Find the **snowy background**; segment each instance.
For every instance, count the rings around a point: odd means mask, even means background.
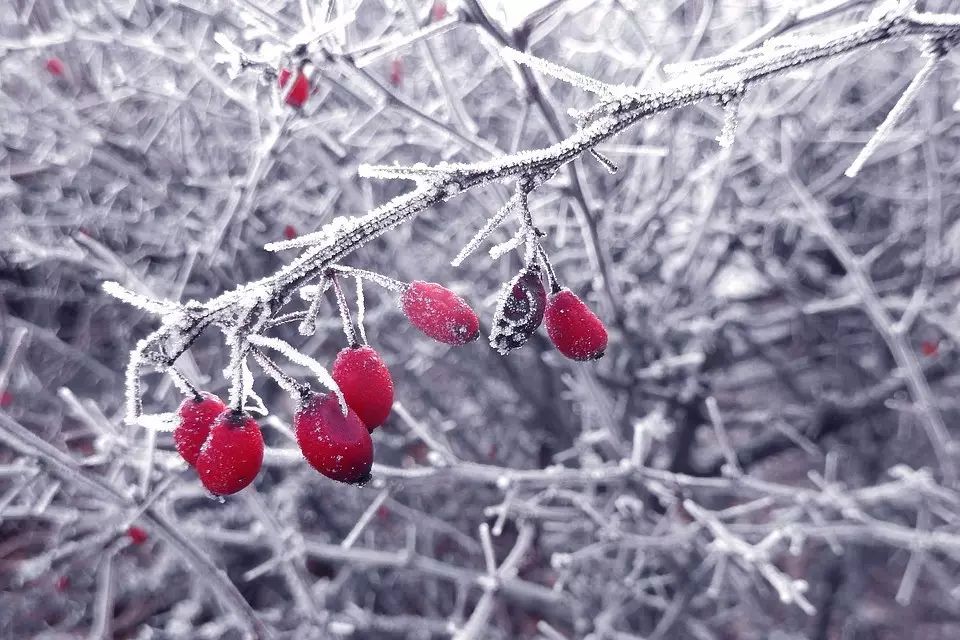
[[[960,497],[957,464],[960,317],[960,77],[952,47],[960,38],[960,3],[953,1],[582,0],[526,2],[395,0],[5,0],[0,15],[0,638],[263,638],[818,639],[955,638],[960,627]],[[424,191],[416,215],[360,247],[334,228],[343,263],[397,279],[441,282],[463,296],[480,316],[482,338],[457,349],[432,341],[409,325],[390,290],[365,282],[362,327],[393,373],[397,402],[387,423],[375,431],[374,480],[362,487],[334,483],[304,464],[289,431],[295,402],[253,364],[253,388],[270,412],[259,420],[268,451],[255,484],[221,501],[211,498],[174,450],[168,418],[183,398],[172,377],[145,369],[133,393],[146,415],[127,421],[130,350],[174,316],[128,305],[102,290],[109,280],[142,297],[199,309],[238,287],[266,277],[266,304],[278,300],[277,274],[304,250],[265,251],[266,244],[303,238],[339,217],[376,213],[364,229],[379,229],[401,196],[417,186],[360,166],[436,164],[463,163],[459,172],[406,169]],[[500,288],[522,268],[524,242],[493,258],[487,250],[524,233],[524,215],[511,215],[456,268],[450,263],[527,176],[535,179],[528,212],[558,277],[602,318],[611,336],[604,359],[580,364],[561,357],[542,329],[521,349],[502,357],[486,344]],[[205,331],[175,363],[190,383],[227,397],[232,350],[220,330]],[[324,297],[313,336],[281,322],[269,331],[328,367],[345,342],[335,302]],[[276,73],[303,64],[311,90],[301,109],[286,104]],[[278,357],[288,375],[308,380],[310,370]],[[518,153],[578,143],[571,155]],[[575,75],[508,51],[508,46],[572,70]],[[270,317],[306,308],[298,294]],[[353,279],[343,285],[357,320]]]

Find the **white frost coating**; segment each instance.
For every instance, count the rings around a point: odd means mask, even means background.
[[[354,217],[338,216],[322,227],[318,231],[302,235],[292,239],[274,242],[264,245],[265,250],[275,252],[308,246],[329,247],[336,243],[343,235],[348,234],[360,226],[361,217]]]
[[[467,257],[474,252],[487,237],[503,222],[506,217],[517,205],[520,199],[520,194],[516,193],[494,214],[460,251],[450,264],[455,267],[460,266]]]
[[[361,340],[363,344],[368,344],[367,338],[364,325],[365,307],[365,301],[363,287],[363,279],[361,275],[355,273],[356,289],[357,319],[357,326]]]
[[[724,119],[721,131],[717,138],[720,147],[725,148],[729,147],[733,144],[739,120],[739,111],[742,99],[741,95],[736,95],[729,98],[724,108]]]
[[[247,339],[252,344],[277,351],[293,362],[310,370],[321,384],[337,396],[343,415],[347,414],[348,408],[344,397],[339,387],[326,368],[313,358],[301,353],[288,343],[276,338],[257,335],[250,335]]]
[[[623,92],[623,87],[619,88],[599,81],[595,79],[552,62],[505,46],[500,51],[501,55],[507,59],[522,64],[581,89],[604,98],[611,98],[618,94]]]
[[[156,300],[134,292],[113,281],[107,281],[102,284],[103,290],[107,293],[124,302],[133,306],[157,315],[164,315],[180,309],[180,305],[170,301],[162,300]]]
[[[240,364],[242,384],[242,402],[245,410],[252,411],[264,416],[268,415],[269,411],[260,397],[253,389],[254,380],[253,375],[247,363],[246,359],[243,359]],[[252,402],[252,405],[247,405],[248,401]]]
[[[867,161],[891,134],[894,128],[901,120],[930,76],[937,67],[943,56],[941,52],[936,51],[930,53],[927,61],[915,76],[874,134],[860,152],[845,173],[847,177],[853,178],[857,176]]]
[[[498,259],[510,251],[519,247],[521,243],[523,243],[526,236],[525,230],[521,229],[510,239],[493,247],[489,250],[489,254],[492,259]]]
[[[177,414],[172,412],[166,412],[157,414],[142,414],[136,418],[135,424],[149,430],[165,432],[172,432],[176,427],[179,421]]]

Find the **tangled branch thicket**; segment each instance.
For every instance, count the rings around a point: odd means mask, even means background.
[[[554,0],[508,21],[482,2],[300,0],[56,2],[18,0],[0,7],[0,227],[0,340],[0,637],[525,638],[949,638],[960,623],[956,375],[960,281],[956,44],[960,36],[960,8],[953,2],[830,0],[821,3],[692,1]],[[474,303],[488,335],[503,284],[533,263],[592,303],[611,331],[607,355],[595,363],[565,361],[539,333],[505,357],[480,341],[453,350],[425,339],[400,320],[395,297],[410,279],[444,281]],[[338,308],[344,299],[393,372],[397,399],[389,423],[377,430],[373,480],[363,488],[330,482],[304,464],[289,426],[295,403],[284,388],[308,380],[345,344]],[[254,485],[223,501],[211,500],[173,448],[171,411],[193,387],[219,392],[235,407],[264,404],[265,469]],[[281,70],[302,69],[312,92],[296,109]]]

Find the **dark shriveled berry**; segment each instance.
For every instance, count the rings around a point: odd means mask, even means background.
[[[201,481],[210,492],[219,496],[237,493],[248,485],[255,479],[261,468],[264,450],[264,442],[259,426],[248,414],[227,408],[215,420],[197,458],[196,468]]]
[[[311,394],[304,401],[294,417],[294,425],[297,441],[305,458],[309,464],[326,477],[345,483],[361,484],[369,479],[373,461],[373,444],[368,429],[352,409],[348,409],[347,416],[342,413],[337,397],[333,394]]]
[[[179,407],[178,414],[180,421],[174,432],[173,436],[176,449],[184,460],[191,466],[195,466],[202,446],[208,436],[212,425],[216,419],[226,408],[224,404],[217,396],[203,392],[199,396],[186,398]]]
[[[545,315],[548,334],[551,340],[560,352],[566,357],[580,361],[597,359],[603,356],[608,338],[606,330],[602,322],[577,296],[566,288],[550,296],[547,302]]]
[[[419,281],[413,281],[402,296],[402,306],[404,313],[413,325],[428,336],[440,342],[455,346],[463,345],[479,337],[479,321],[475,313],[465,301],[450,290],[438,284]]]
[[[524,269],[502,287],[490,337],[490,345],[500,353],[504,355],[524,344],[542,323],[546,304],[546,292],[540,276],[539,268],[532,266]]]

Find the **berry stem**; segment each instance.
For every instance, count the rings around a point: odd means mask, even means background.
[[[199,391],[176,367],[177,366],[171,364],[167,368],[167,374],[171,376],[176,386],[188,395],[192,395],[194,399],[198,402],[202,400],[202,396]]]
[[[281,370],[279,366],[268,356],[261,350],[255,347],[251,347],[251,354],[267,375],[274,379],[280,387],[286,391],[294,398],[301,398],[310,393],[311,389],[310,385],[298,381]]]
[[[343,326],[344,333],[350,346],[359,346],[349,307],[346,298],[335,274],[331,272],[330,276]]]
[[[408,285],[401,281],[367,270],[340,265],[331,265],[328,271],[332,271],[346,275],[352,275],[352,276],[373,282],[386,289],[397,293],[401,293],[406,289]]]
[[[558,293],[562,288],[559,283],[551,262],[541,244],[537,243],[537,252],[544,267],[546,274],[551,294]]]

